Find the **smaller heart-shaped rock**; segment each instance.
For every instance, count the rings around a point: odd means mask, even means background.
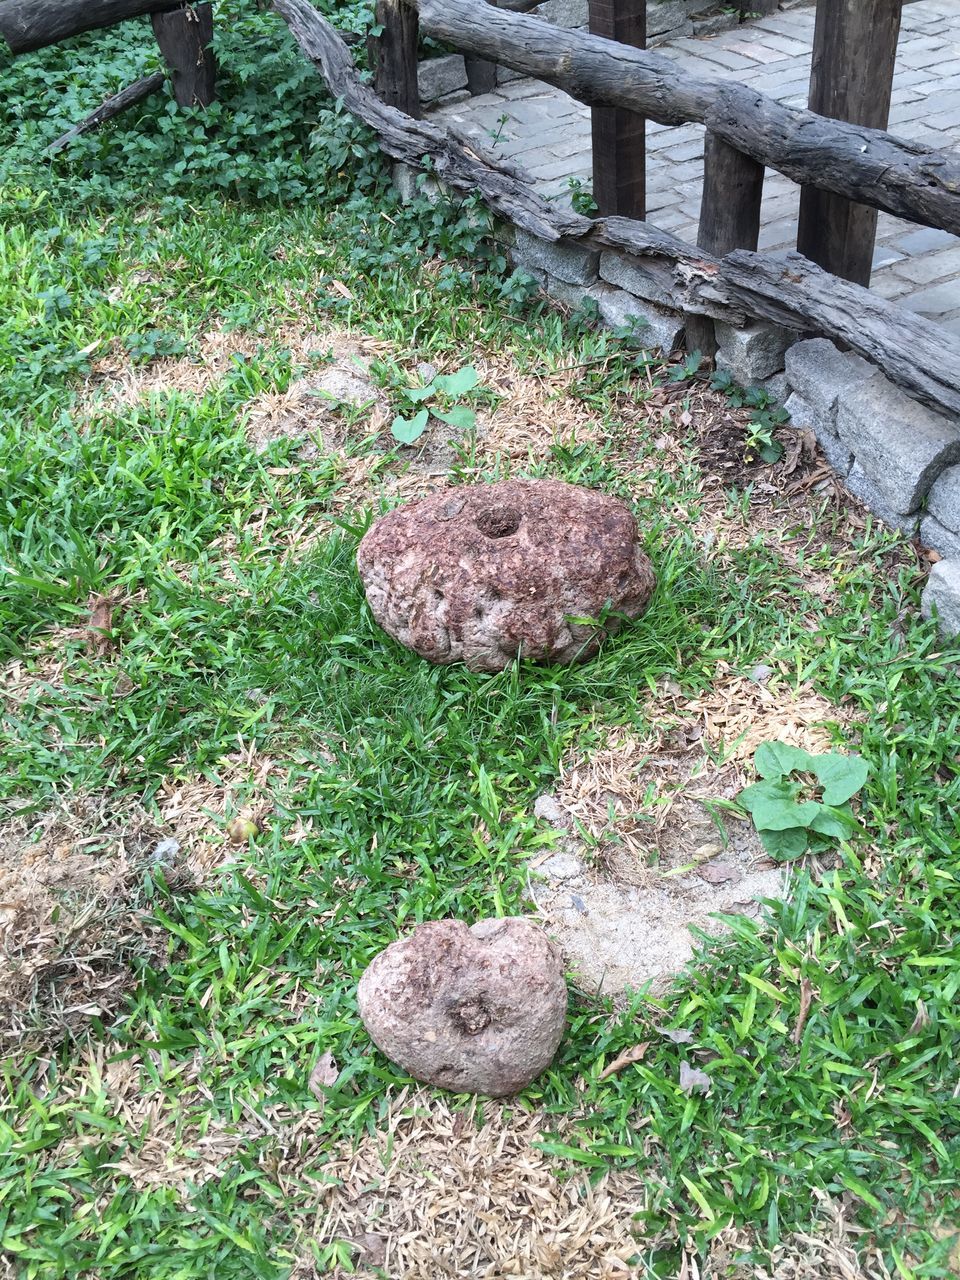
[[[376,956],[360,979],[358,1000],[361,1017],[373,1041],[391,1060],[422,1081],[456,1092],[473,1092],[494,1097],[515,1094],[549,1066],[563,1035],[568,998],[560,953],[541,929],[522,918],[484,919],[470,927],[458,920],[426,922]]]

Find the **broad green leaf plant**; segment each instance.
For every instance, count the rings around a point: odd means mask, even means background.
[[[460,430],[471,430],[476,424],[476,411],[465,405],[450,405],[450,401],[476,390],[480,382],[474,366],[465,366],[449,375],[437,375],[427,386],[403,388],[401,394],[406,403],[408,418],[400,414],[392,421],[391,432],[401,445],[412,445],[423,435],[431,417]],[[442,410],[434,403],[424,408],[416,409],[417,405],[437,400],[445,406]]]
[[[805,852],[822,852],[838,840],[849,839],[860,827],[849,803],[863,786],[868,776],[868,766],[860,756],[832,752],[816,755],[781,742],[763,743],[755,753],[754,762],[761,781],[746,787],[738,796],[738,803],[751,816],[765,850],[774,858],[781,861],[802,856]]]

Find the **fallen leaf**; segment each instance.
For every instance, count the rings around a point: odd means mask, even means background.
[[[642,1060],[650,1046],[650,1042],[641,1042],[627,1049],[617,1056],[600,1074],[598,1078],[601,1081],[617,1073],[625,1067],[636,1063]]]
[[[701,879],[712,885],[717,885],[732,881],[736,882],[741,878],[738,869],[729,863],[711,861],[700,867],[698,873]]]
[[[20,908],[20,904],[9,902],[0,902],[0,929],[5,929],[13,925],[19,913]]]
[[[331,1052],[327,1051],[321,1056],[309,1077],[308,1086],[313,1094],[321,1101],[327,1100],[323,1089],[332,1087],[336,1082],[339,1075],[339,1070]]]
[[[336,293],[348,300],[352,300],[354,296],[348,287],[339,280],[335,279],[331,281],[331,286]]]
[[[700,1069],[691,1067],[685,1062],[680,1063],[679,1083],[681,1090],[688,1094],[695,1092],[707,1092],[711,1083],[710,1077]]]
[[[686,1029],[668,1029],[662,1031],[663,1036],[676,1044],[682,1044],[692,1042],[694,1038],[693,1032]]]
[[[811,982],[806,977],[801,980],[800,999],[800,1006],[796,1023],[791,1038],[794,1045],[799,1044],[812,1002],[813,996],[813,990]]]
[[[112,636],[113,626],[113,610],[115,601],[112,595],[92,594],[88,601],[90,617],[86,627],[86,648],[88,653],[95,656],[104,656],[115,647]]]
[[[908,1031],[908,1037],[915,1036],[925,1029],[930,1023],[930,1018],[927,1012],[925,1004],[922,1000],[917,1000],[917,1013]]]

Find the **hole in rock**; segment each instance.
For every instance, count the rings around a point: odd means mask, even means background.
[[[477,514],[476,519],[476,525],[480,532],[486,536],[493,539],[506,537],[514,533],[519,529],[522,518],[520,513],[515,509],[505,506],[493,506]]]

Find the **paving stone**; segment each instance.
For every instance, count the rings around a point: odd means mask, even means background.
[[[787,397],[784,407],[790,415],[792,425],[798,429],[812,431],[816,438],[826,459],[835,472],[845,478],[850,472],[853,462],[853,455],[850,449],[841,441],[832,428],[832,419],[830,415],[817,410],[795,391]]]
[[[551,243],[518,229],[514,252],[514,260],[521,269],[544,271],[566,283],[575,284],[588,284],[597,281],[597,269],[600,257],[599,252],[574,245]]]
[[[830,340],[818,338],[800,341],[789,347],[785,354],[785,369],[790,385],[814,411],[823,416],[832,431],[836,430],[836,416],[838,397],[863,385],[880,375],[875,367],[855,354],[841,352]]]
[[[936,617],[939,630],[943,635],[951,637],[960,634],[960,558],[947,558],[933,565],[921,598],[921,613],[926,618]]]
[[[956,310],[960,302],[960,279],[941,284],[913,293],[903,299],[902,305],[929,317],[933,317],[948,312]]]
[[[950,232],[944,232],[936,227],[919,227],[904,236],[899,236],[893,243],[893,247],[903,253],[935,253],[945,248],[953,248],[956,243],[956,236],[951,236]]]
[[[907,258],[898,266],[897,274],[917,284],[928,284],[945,281],[960,273],[960,245],[952,248],[918,257]]]
[[[844,391],[839,395],[836,426],[838,435],[850,448],[889,508],[899,516],[916,511],[935,480],[946,467],[960,461],[960,429],[952,420],[921,405],[884,378],[873,378],[861,385]]]

